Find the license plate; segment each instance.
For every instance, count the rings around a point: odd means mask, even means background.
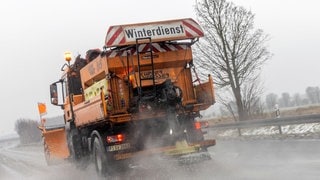
[[[126,144],[122,144],[116,145],[108,146],[108,152],[118,151],[128,149],[130,148],[130,144],[128,143],[124,143]]]

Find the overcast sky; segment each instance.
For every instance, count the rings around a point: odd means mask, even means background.
[[[0,117],[0,134],[14,131],[14,122],[19,118],[39,120],[37,102],[47,103],[48,117],[59,115],[63,111],[49,103],[49,84],[60,78],[60,67],[64,64],[63,53],[68,50],[75,56],[79,53],[84,54],[90,48],[102,48],[107,29],[111,25],[192,17],[196,19],[194,8],[195,0],[164,0],[158,1],[138,0],[134,1],[126,0],[107,1],[101,0],[86,1],[82,0],[57,0],[53,1],[33,0],[7,0],[0,3],[0,21],[1,25],[0,32],[0,46],[1,58],[0,63],[1,83],[0,98],[2,102]],[[307,86],[320,86],[320,70],[320,61],[318,53],[320,49],[320,13],[319,9],[320,1],[314,0],[299,1],[295,0],[233,0],[234,4],[241,5],[250,10],[256,15],[255,26],[264,30],[271,38],[269,45],[270,50],[274,55],[263,68],[262,78],[267,93],[273,92],[279,94],[283,92],[296,93],[304,93]]]

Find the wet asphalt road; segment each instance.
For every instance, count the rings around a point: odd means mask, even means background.
[[[30,179],[34,180],[41,179],[50,179],[54,180],[75,179],[79,180],[92,179],[228,179],[241,179],[245,180],[252,179],[295,179],[299,180],[304,179],[320,179],[320,139],[293,139],[271,140],[217,140],[217,145],[208,149],[212,159],[190,164],[181,164],[174,159],[165,159],[158,157],[149,157],[137,160],[136,163],[131,165],[129,170],[125,172],[121,172],[117,175],[99,178],[96,174],[92,163],[86,170],[79,170],[69,163],[65,163],[48,167],[45,162],[41,144],[36,144],[28,146],[16,146],[18,142],[10,142],[0,143],[0,179]]]

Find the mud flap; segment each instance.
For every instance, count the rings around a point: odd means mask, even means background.
[[[47,130],[43,130],[42,132],[44,147],[44,151],[46,160],[48,165],[56,164],[62,162],[70,156],[69,150],[67,144],[67,139],[65,129],[64,127],[62,128]]]

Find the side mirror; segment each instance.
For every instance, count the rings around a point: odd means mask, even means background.
[[[58,81],[53,83],[50,85],[50,96],[51,104],[58,106],[64,107],[63,106],[64,101],[63,98],[64,100],[63,93],[63,88],[62,81]],[[59,91],[58,89],[59,86]]]
[[[58,96],[57,85],[58,84],[54,83],[50,85],[50,94],[51,104],[56,105],[58,105]]]

